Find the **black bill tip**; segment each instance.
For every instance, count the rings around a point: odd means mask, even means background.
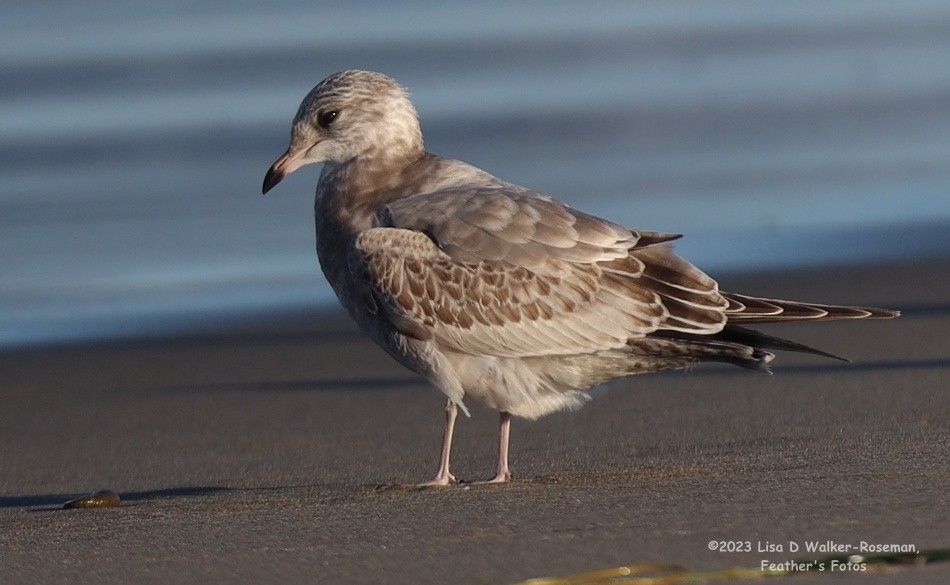
[[[278,165],[275,163],[267,172],[264,179],[262,187],[262,194],[265,195],[285,177],[285,173],[280,169],[277,169]]]

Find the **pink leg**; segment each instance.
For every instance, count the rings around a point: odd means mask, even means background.
[[[431,480],[417,485],[417,487],[446,486],[457,481],[455,477],[449,472],[450,454],[455,422],[457,416],[458,408],[456,404],[449,399],[446,406],[446,420],[439,469],[435,477]]]
[[[477,483],[504,483],[511,480],[512,476],[508,466],[508,452],[510,432],[510,414],[507,412],[500,412],[499,440],[499,448],[497,472],[495,477],[489,480]]]

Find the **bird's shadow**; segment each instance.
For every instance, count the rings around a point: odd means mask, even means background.
[[[322,378],[270,381],[236,382],[227,382],[200,384],[169,385],[152,388],[153,391],[168,392],[222,391],[277,392],[311,391],[315,392],[340,391],[369,391],[403,389],[425,386],[425,382],[421,377],[403,376],[404,377],[356,378]]]
[[[406,390],[425,387],[427,383],[419,376],[380,378],[318,378],[276,381],[230,382],[203,384],[171,385],[152,388],[153,391],[171,392],[218,391],[222,392],[237,391],[249,392],[344,391]],[[780,363],[773,366],[773,372],[787,375],[795,374],[882,372],[891,372],[927,369],[950,369],[950,359],[924,359],[914,360],[863,362],[802,363],[785,365]],[[748,376],[750,371],[725,365],[713,364],[703,364],[691,370],[691,375],[719,376]],[[682,375],[681,371],[669,371],[652,374],[657,377]]]
[[[214,384],[171,386],[161,387],[162,391],[240,391],[263,392],[300,391],[359,391],[404,390],[427,386],[426,382],[418,377],[391,377],[393,378],[331,379],[305,379],[281,381],[247,382],[233,382]],[[950,359],[926,359],[922,360],[905,360],[897,361],[828,363],[776,365],[773,369],[775,373],[792,374],[887,372],[927,369],[950,369]],[[751,372],[738,368],[716,364],[704,364],[691,371],[691,375],[720,376],[747,376]],[[682,375],[682,372],[672,371],[653,374],[658,377]]]
[[[924,359],[919,360],[884,361],[874,362],[841,362],[806,364],[802,363],[785,365],[780,363],[772,366],[773,372],[779,374],[851,373],[868,372],[890,372],[926,369],[950,369],[950,359]],[[692,372],[706,375],[727,376],[749,374],[744,370],[715,364],[716,367],[698,368]],[[664,372],[660,375],[675,375],[675,373]]]
[[[56,494],[40,494],[16,496],[0,496],[0,509],[9,508],[27,508],[34,512],[61,510],[66,502],[75,498],[90,495],[81,493],[58,493]],[[163,498],[175,498],[208,496],[223,492],[231,491],[233,488],[213,486],[197,486],[193,487],[179,487],[133,492],[121,492],[120,497],[122,502],[135,502]]]

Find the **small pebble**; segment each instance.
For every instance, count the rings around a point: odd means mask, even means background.
[[[63,509],[91,508],[96,508],[117,507],[120,503],[120,497],[116,492],[109,490],[100,490],[90,495],[71,500],[65,503]]]

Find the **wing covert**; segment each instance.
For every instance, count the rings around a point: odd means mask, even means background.
[[[663,244],[679,236],[632,230],[572,209],[539,193],[496,187],[450,189],[401,199],[384,206],[377,215],[377,226],[356,235],[350,256],[350,269],[362,296],[404,334],[421,339],[432,339],[454,351],[511,357],[587,353],[625,346],[629,341],[662,329],[701,334],[717,333],[725,325],[728,302],[719,292],[717,283]]]
[[[589,263],[626,257],[641,237],[638,233],[614,223],[574,210],[539,193],[531,191],[515,191],[502,187],[452,189],[401,199],[386,205],[377,216],[378,225],[408,229],[425,233],[449,256],[461,262],[500,261],[535,270],[541,269],[553,259],[568,262]]]

